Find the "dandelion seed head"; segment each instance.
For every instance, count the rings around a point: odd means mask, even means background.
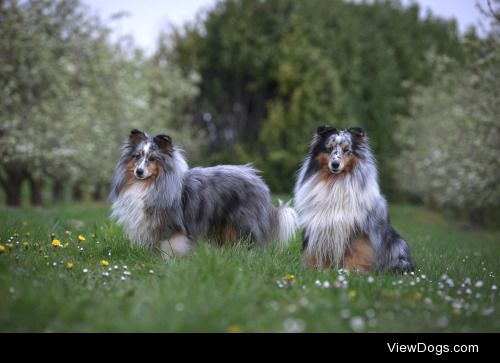
[[[350,326],[353,331],[358,332],[363,331],[365,327],[365,322],[363,318],[359,316],[355,316],[351,318],[350,322]]]
[[[283,325],[284,331],[288,333],[300,333],[304,331],[306,324],[303,320],[299,319],[288,318],[284,321]]]
[[[495,310],[494,307],[488,307],[484,309],[483,308],[482,315],[487,316],[488,316],[494,313]]]
[[[351,314],[349,309],[342,309],[339,314],[342,319],[346,319],[350,317]]]

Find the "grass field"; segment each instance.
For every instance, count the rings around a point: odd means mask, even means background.
[[[369,273],[362,274],[307,270],[301,264],[299,238],[286,248],[249,248],[245,246],[222,248],[202,245],[188,258],[166,261],[137,247],[131,247],[120,229],[108,220],[108,207],[96,205],[68,205],[43,210],[29,209],[18,210],[0,209],[0,244],[6,249],[0,255],[0,331],[83,332],[131,331],[136,332],[414,332],[500,332],[499,276],[500,272],[500,231],[467,231],[456,228],[453,222],[434,212],[422,208],[403,205],[392,206],[391,211],[394,225],[409,240],[418,268],[414,275],[401,276]],[[51,232],[61,243],[61,247],[52,247]],[[80,234],[86,240],[77,241]]]

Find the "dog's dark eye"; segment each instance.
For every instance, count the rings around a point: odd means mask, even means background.
[[[153,156],[149,156],[148,159],[148,161],[152,162],[156,160],[157,159]]]
[[[135,160],[139,160],[141,157],[142,156],[138,153],[135,153],[133,156],[133,157]]]

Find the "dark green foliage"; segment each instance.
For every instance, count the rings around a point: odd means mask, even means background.
[[[399,116],[408,113],[409,98],[416,85],[426,83],[432,70],[425,58],[428,51],[460,58],[461,54],[455,22],[429,17],[419,20],[417,4],[405,8],[396,1],[382,1],[371,4],[325,0],[297,1],[276,0],[270,1],[247,0],[243,1],[229,0],[220,2],[215,8],[207,13],[203,22],[187,28],[183,34],[177,33],[174,39],[174,53],[171,58],[188,70],[198,70],[202,79],[197,109],[199,124],[207,128],[212,141],[212,150],[219,151],[216,161],[244,162],[253,159],[275,191],[290,191],[294,181],[294,174],[306,152],[312,133],[319,124],[329,123],[339,127],[359,125],[366,129],[379,160],[382,183],[386,190],[391,190],[393,173],[388,162],[398,153],[398,146],[393,136]]]

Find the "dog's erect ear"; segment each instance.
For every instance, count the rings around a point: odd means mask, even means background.
[[[133,146],[137,145],[139,143],[145,139],[146,137],[145,133],[137,129],[134,129],[130,132],[129,137],[129,144]]]
[[[337,133],[338,131],[336,128],[328,125],[322,125],[324,126],[319,126],[316,131],[317,135],[321,136],[322,137],[327,135],[328,134],[333,133]]]
[[[165,153],[170,154],[173,148],[172,139],[170,136],[164,134],[160,134],[154,137],[154,141],[161,150]]]
[[[366,135],[366,133],[363,128],[357,127],[352,127],[347,130],[353,137],[355,141],[362,141]]]

